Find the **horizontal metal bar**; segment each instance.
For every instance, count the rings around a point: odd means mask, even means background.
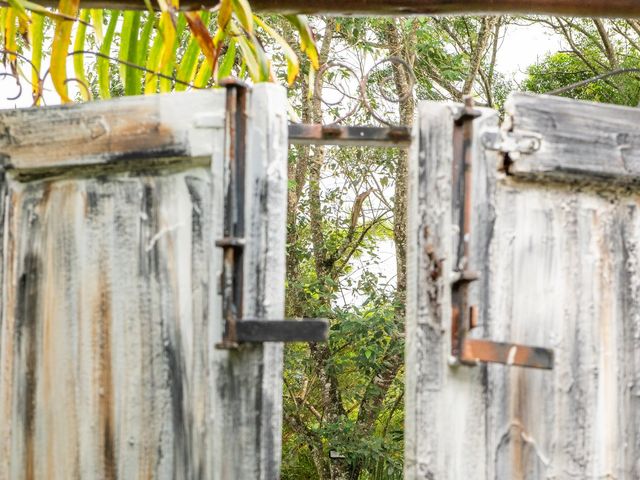
[[[405,16],[418,14],[429,15],[519,13],[582,16],[620,17],[633,18],[640,16],[640,3],[636,0],[592,0],[588,1],[572,0],[399,0],[322,0],[310,2],[302,2],[298,0],[253,0],[250,5],[254,11],[273,13],[296,13],[328,15],[343,15],[352,14]],[[141,0],[83,0],[82,8],[101,8],[146,10],[145,2]],[[193,10],[218,6],[218,0],[180,0],[180,10]],[[58,0],[36,0],[39,4],[52,7],[58,7]],[[154,8],[159,9],[158,2],[150,2]]]
[[[325,319],[281,320],[245,320],[237,321],[236,326],[237,342],[322,342],[327,340],[329,322]]]
[[[227,248],[235,248],[240,249],[244,248],[245,244],[245,239],[237,237],[224,237],[215,241],[215,245],[218,247]]]
[[[313,124],[289,124],[289,144],[308,144],[354,146],[399,147],[406,147],[410,145],[411,135],[410,128],[404,126],[386,127],[345,126]]]
[[[463,344],[460,360],[463,363],[471,363],[482,362],[499,363],[511,366],[518,366],[545,369],[552,369],[554,362],[554,354],[553,350],[545,348],[498,342],[488,340],[474,339],[466,338]]]

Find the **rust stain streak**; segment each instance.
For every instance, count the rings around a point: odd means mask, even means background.
[[[105,480],[116,480],[117,472],[115,452],[113,406],[113,391],[111,337],[111,329],[112,315],[110,302],[111,298],[110,285],[105,273],[106,267],[106,261],[101,261],[102,267],[97,287],[99,292],[99,296],[94,317],[94,345],[98,350],[98,410],[99,432],[98,444],[102,448],[103,462],[103,475]]]
[[[598,268],[598,277],[601,283],[598,327],[599,353],[598,391],[599,415],[599,452],[600,467],[604,473],[615,464],[615,451],[617,438],[615,415],[610,414],[618,407],[616,398],[617,366],[615,360],[616,347],[615,336],[611,329],[615,327],[615,300],[613,296],[613,291],[616,287],[613,277],[613,260],[606,237],[607,224],[602,221],[598,212],[593,212],[593,230],[600,233],[597,240],[597,245],[599,257]]]
[[[526,419],[524,415],[526,411],[525,404],[527,396],[525,375],[519,371],[515,371],[516,380],[515,397],[513,406],[514,410],[512,421],[518,424],[525,425]],[[513,469],[512,476],[513,480],[525,480],[525,472],[523,440],[519,430],[516,435],[513,435],[511,439],[514,443],[513,450]]]

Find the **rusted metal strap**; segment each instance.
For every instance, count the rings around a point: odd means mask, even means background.
[[[469,285],[478,279],[479,275],[470,268],[471,240],[473,133],[473,119],[480,116],[480,112],[474,109],[472,97],[466,97],[464,106],[454,117],[453,152],[452,179],[453,186],[452,203],[453,221],[458,224],[459,237],[454,268],[455,279],[452,283],[451,353],[454,364],[475,365],[479,362],[501,363],[510,366],[517,366],[547,369],[553,368],[553,351],[545,348],[468,338],[468,333],[478,325],[478,309],[476,305],[469,305]]]
[[[554,362],[554,355],[553,350],[546,348],[499,342],[481,339],[473,339],[467,338],[463,344],[460,359],[461,363],[468,364],[474,364],[481,362],[501,363],[510,366],[519,366],[544,369],[552,369]]]
[[[396,0],[323,0],[311,2],[302,2],[298,0],[252,0],[251,7],[255,12],[318,15],[356,15],[379,16],[383,15],[405,17],[411,15],[445,15],[530,14],[637,18],[640,14],[640,3],[636,0],[592,0],[588,1],[570,0]],[[99,8],[144,10],[148,8],[143,0],[83,0],[83,8]],[[220,3],[216,0],[180,0],[180,10],[195,10],[214,8]],[[59,2],[55,0],[37,0],[36,3],[44,6],[57,7]],[[161,9],[156,2],[150,2],[154,9]]]
[[[411,132],[408,126],[382,127],[348,126],[313,124],[289,124],[289,144],[305,144],[382,147],[409,147],[411,139]]]
[[[459,240],[454,268],[458,278],[452,285],[452,318],[451,347],[452,355],[459,360],[467,332],[472,328],[472,318],[475,318],[475,311],[468,305],[468,298],[469,284],[478,278],[477,274],[469,270],[471,223],[472,159],[473,119],[481,114],[473,108],[473,101],[471,97],[466,97],[464,106],[454,117],[452,180],[453,193],[452,198],[453,221],[459,225]]]
[[[254,319],[248,320],[243,318],[243,254],[246,247],[245,237],[245,160],[247,132],[247,105],[248,89],[246,85],[235,80],[223,82],[227,92],[225,129],[227,141],[226,150],[223,236],[214,243],[223,250],[223,260],[221,284],[222,296],[222,312],[225,326],[222,341],[215,346],[222,349],[233,349],[243,342],[311,342],[326,341],[328,332],[328,321],[324,319],[282,320],[266,320]]]
[[[223,238],[216,241],[216,246],[223,248],[223,263],[221,284],[222,290],[223,317],[225,325],[222,341],[216,347],[221,348],[235,348],[238,344],[236,327],[237,323],[242,317],[242,293],[244,237],[244,177],[245,155],[247,87],[240,82],[232,81],[225,84],[227,93],[225,126],[227,142],[226,149]]]

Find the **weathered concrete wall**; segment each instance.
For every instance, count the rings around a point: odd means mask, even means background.
[[[279,470],[282,348],[278,345],[248,347],[238,352],[214,350],[223,330],[218,282],[222,251],[213,244],[222,234],[222,191],[227,140],[225,130],[225,94],[224,90],[121,100],[39,110],[0,112],[0,155],[5,166],[2,201],[2,305],[0,321],[0,479],[137,478],[261,479],[276,478]],[[262,212],[249,218],[245,270],[256,273],[246,278],[245,309],[256,318],[282,318],[284,289],[284,227],[278,223],[286,208],[286,135],[284,91],[274,86],[258,86],[251,95],[249,114],[250,148],[247,158],[250,183],[247,210]]]
[[[449,270],[455,229],[451,224],[451,142],[452,115],[445,105],[422,104],[418,134],[422,141],[413,157],[411,251],[408,313],[406,478],[453,479],[634,479],[640,476],[640,397],[637,386],[640,375],[640,278],[638,271],[640,228],[638,177],[634,159],[640,154],[636,140],[640,114],[637,110],[519,94],[509,101],[504,133],[538,138],[539,146],[532,153],[510,155],[507,174],[499,171],[505,156],[476,146],[474,160],[474,212],[472,268],[481,272],[473,302],[480,306],[480,325],[472,334],[483,338],[554,348],[556,365],[551,372],[492,364],[474,367],[448,367],[450,320]],[[496,133],[491,113],[485,112],[475,123],[476,145],[481,145],[485,132]],[[440,261],[442,274],[435,275],[435,260]]]

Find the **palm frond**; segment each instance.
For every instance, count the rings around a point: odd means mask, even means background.
[[[12,76],[21,79],[23,67],[30,63],[31,75],[25,78],[32,86],[34,105],[41,103],[44,80],[49,73],[55,90],[63,103],[78,100],[89,100],[98,93],[101,98],[109,98],[114,95],[135,95],[216,86],[221,79],[234,75],[255,83],[273,81],[271,57],[259,39],[270,39],[269,45],[281,50],[287,63],[287,81],[290,85],[300,73],[300,62],[294,51],[281,34],[262,18],[253,14],[249,0],[223,0],[215,12],[180,12],[178,0],[157,0],[160,12],[81,9],[80,0],[59,0],[58,9],[48,9],[28,0],[6,0],[0,11],[0,38],[5,60]],[[299,35],[301,47],[313,68],[317,68],[318,54],[308,22],[301,16],[286,16]],[[72,55],[73,74],[69,75],[67,59]],[[144,0],[149,10],[153,7],[151,0]],[[43,75],[43,65],[48,66]]]

